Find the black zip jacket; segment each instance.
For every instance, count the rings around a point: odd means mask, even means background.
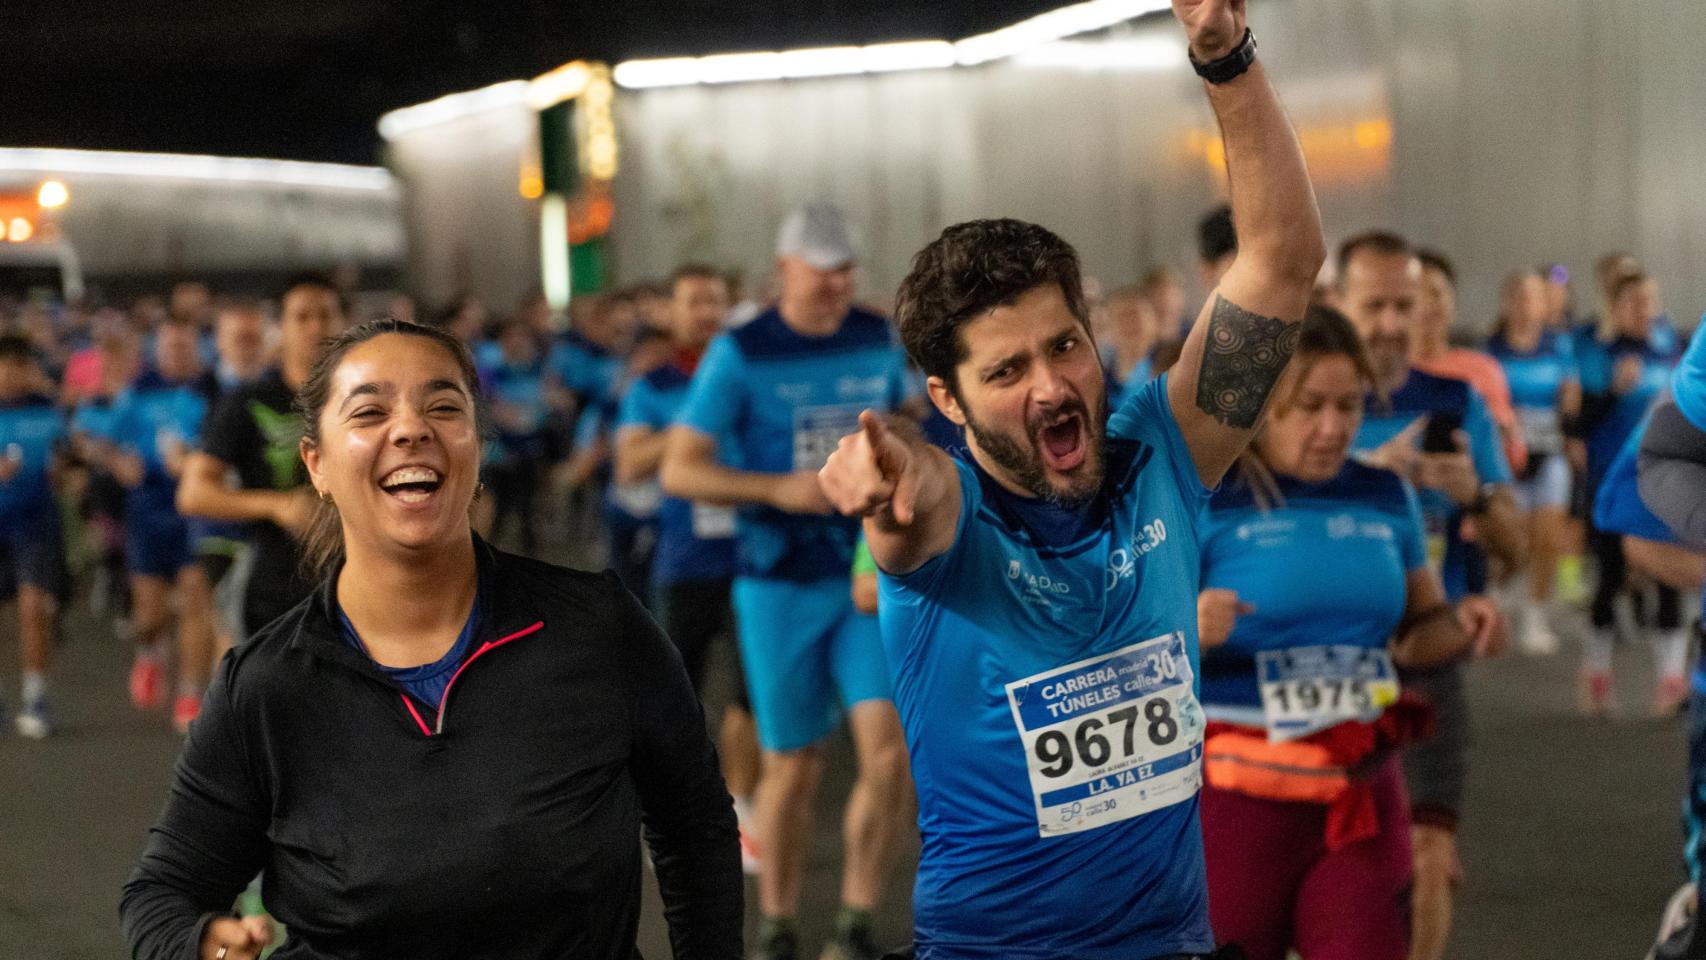
[[[166,806],[124,891],[119,914],[134,957],[144,960],[193,960],[206,923],[227,913],[237,893],[261,870],[265,904],[290,932],[276,958],[523,958],[631,960],[640,909],[641,820],[653,857],[675,955],[679,960],[735,960],[741,955],[742,893],[736,822],[699,705],[675,648],[614,575],[581,573],[496,551],[476,540],[484,627],[436,711],[413,699],[341,636],[335,610],[335,574],[311,596],[223,660],[177,765]]]

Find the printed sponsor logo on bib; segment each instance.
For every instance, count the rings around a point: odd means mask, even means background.
[[[1187,800],[1200,790],[1204,717],[1193,691],[1193,673],[1181,633],[1176,632],[1007,684],[1006,691],[1023,747],[1041,836],[1053,837],[1112,824]]]
[[[1398,700],[1399,688],[1393,663],[1386,649],[1339,645],[1325,645],[1259,652],[1255,660],[1269,739],[1274,742],[1297,739],[1350,720],[1373,722],[1385,708]]]
[[[735,534],[736,512],[734,508],[704,504],[694,502],[691,511],[691,525],[693,537],[702,540],[715,540],[732,538]]]
[[[858,416],[865,406],[856,404],[797,408],[793,416],[793,470],[820,470],[836,449],[841,438],[859,429]]]

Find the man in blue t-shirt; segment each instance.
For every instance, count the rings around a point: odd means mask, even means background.
[[[834,515],[815,474],[864,408],[892,411],[903,402],[906,379],[904,357],[885,318],[853,306],[855,251],[849,224],[837,208],[813,204],[793,211],[781,227],[777,253],[782,289],[778,304],[745,325],[714,339],[695,373],[666,447],[661,477],[666,493],[697,503],[738,507],[733,603],[765,771],[758,797],[761,929],[760,954],[767,958],[794,958],[798,949],[793,923],[810,832],[811,807],[824,766],[822,744],[845,710],[860,763],[844,825],[843,905],[832,948],[840,958],[871,957],[870,913],[879,902],[904,810],[905,753],[875,619],[854,609],[850,585],[857,522]]]
[[[658,535],[652,567],[653,607],[680,652],[696,691],[702,695],[711,643],[719,638],[735,639],[730,593],[734,574],[735,509],[665,496],[658,508]],[[711,338],[720,330],[730,300],[724,278],[708,265],[686,264],[674,271],[668,308],[673,354],[671,360],[633,381],[622,398],[616,423],[613,470],[615,484],[655,483],[668,435],[687,397],[688,386]],[[719,759],[741,825],[743,860],[750,871],[756,870],[755,843],[750,836],[752,794],[758,775],[759,760],[751,709],[737,655],[732,696],[720,722]]]
[[[1447,598],[1457,605],[1459,620],[1481,651],[1497,650],[1504,631],[1497,606],[1486,595],[1486,553],[1496,558],[1507,572],[1520,568],[1525,550],[1520,517],[1511,488],[1511,475],[1495,425],[1482,398],[1464,381],[1436,376],[1412,367],[1410,347],[1421,289],[1422,265],[1409,243],[1395,234],[1375,230],[1348,239],[1338,250],[1335,301],[1363,337],[1380,384],[1353,447],[1373,462],[1410,478],[1418,489],[1432,565],[1441,572]],[[1403,684],[1431,700],[1439,722],[1433,736],[1406,749],[1404,761],[1411,802],[1416,872],[1412,953],[1415,960],[1439,960],[1449,932],[1450,898],[1460,878],[1455,836],[1467,768],[1469,717],[1462,686],[1462,662],[1458,661],[1440,667],[1404,674]]]
[[[126,489],[124,516],[126,562],[130,575],[137,649],[129,684],[132,703],[139,709],[152,709],[163,697],[165,651],[162,644],[176,619],[178,677],[173,702],[173,725],[183,734],[199,711],[201,697],[213,665],[212,599],[207,577],[195,554],[193,531],[175,504],[178,481],[188,457],[197,444],[210,403],[219,394],[216,377],[201,370],[194,327],[171,319],[155,333],[153,363],[115,400],[105,436],[94,437],[108,468]]]
[[[1294,347],[1323,249],[1318,214],[1300,150],[1245,31],[1241,6],[1205,3],[1175,6],[1188,28],[1192,60],[1226,68],[1206,70],[1209,98],[1224,132],[1240,248],[1165,376],[1142,387],[1109,416],[1106,381],[1090,330],[1077,253],[1045,228],[1012,219],[954,225],[917,255],[897,297],[897,323],[937,408],[965,430],[966,455],[960,460],[893,430],[869,410],[831,458],[820,479],[838,510],[860,516],[880,576],[879,615],[918,790],[922,850],[914,894],[915,948],[921,960],[973,958],[1119,960],[1208,955],[1216,946],[1209,924],[1198,806],[1205,721],[1197,695],[1196,601],[1200,577],[1199,522],[1208,493],[1246,446]]]
[[[48,669],[59,600],[68,585],[58,507],[53,494],[53,472],[67,433],[63,416],[50,398],[36,392],[39,382],[34,352],[29,341],[17,335],[0,336],[0,604],[17,599],[22,684],[20,709],[14,721],[19,734],[38,740],[52,734],[56,719],[48,698]]]

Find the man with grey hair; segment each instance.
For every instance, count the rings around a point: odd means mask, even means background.
[[[711,342],[668,440],[660,476],[666,492],[684,499],[740,508],[736,534],[737,568],[732,597],[764,765],[756,803],[760,864],[760,957],[791,960],[799,951],[794,924],[809,837],[812,804],[825,767],[823,744],[845,711],[860,764],[844,822],[843,905],[827,958],[876,958],[869,918],[879,900],[906,805],[907,759],[875,617],[854,610],[850,576],[859,523],[835,515],[815,476],[842,435],[855,428],[862,408],[892,411],[902,402],[905,382],[904,357],[885,318],[853,306],[857,242],[845,215],[835,207],[815,203],[792,211],[781,226],[776,252],[781,295],[774,307]]]

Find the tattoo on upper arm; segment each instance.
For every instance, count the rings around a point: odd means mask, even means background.
[[[1197,379],[1196,406],[1224,425],[1245,430],[1253,429],[1274,387],[1286,367],[1298,341],[1301,324],[1251,313],[1217,295],[1207,331],[1204,352]]]

